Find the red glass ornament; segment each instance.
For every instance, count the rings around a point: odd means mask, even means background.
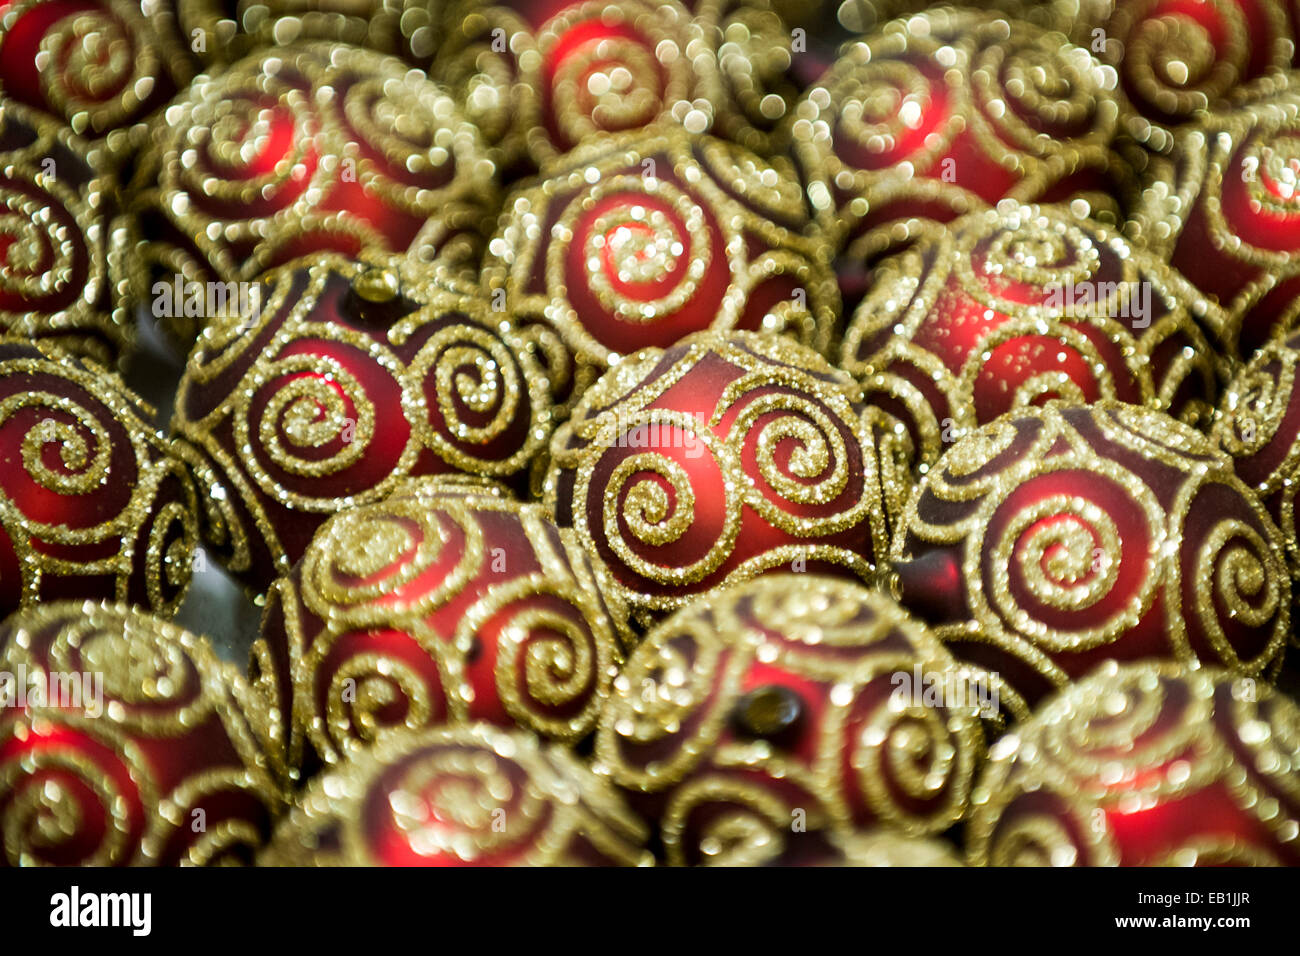
[[[1300,792],[1296,783],[1300,757],[1300,707],[1264,684],[1214,668],[1190,669],[1151,662],[1122,665],[1110,662],[1045,702],[1032,717],[994,747],[972,799],[975,806],[966,832],[972,862],[980,865],[1131,866],[1189,866],[1300,865]]]
[[[274,702],[290,766],[335,764],[393,730],[476,720],[523,727],[551,739],[573,743],[590,733],[628,636],[625,612],[571,532],[557,528],[539,507],[435,479],[406,483],[389,499],[341,512],[323,526],[292,573],[273,586],[257,653],[268,698]]]
[[[121,230],[113,221],[117,203],[105,152],[70,133],[56,121],[18,103],[7,100],[0,102],[0,262],[0,330],[9,336],[58,347],[111,367],[133,340],[134,322],[121,303],[119,245]]]
[[[1111,146],[1120,121],[1111,78],[1086,49],[1070,45],[1063,35],[1022,22],[990,17],[980,12],[940,10],[890,22],[867,38],[847,46],[833,66],[796,106],[791,132],[793,149],[828,234],[840,242],[844,269],[858,269],[942,223],[1008,198],[1026,202],[1078,202],[1081,211],[1115,225],[1122,222],[1129,202],[1137,198],[1136,179]]]
[[[1233,474],[1231,460],[1197,432],[1163,414],[1111,400],[1086,406],[1053,403],[1041,409],[1019,409],[956,443],[926,475],[899,526],[894,553],[904,604],[936,624],[936,632],[960,658],[987,671],[1008,711],[1022,718],[1035,700],[1109,659],[1165,658],[1223,666],[1244,677],[1263,679],[1278,672],[1290,632],[1291,587],[1281,534],[1253,493]]]
[[[1060,397],[1087,403],[1110,397],[1163,410],[1193,425],[1209,421],[1224,364],[1212,346],[1228,321],[1189,282],[1155,257],[1104,227],[1057,208],[1001,203],[997,209],[968,215],[881,264],[844,337],[839,365],[863,381],[867,399],[907,424],[921,461],[931,465],[953,440],[1011,410]]]
[[[126,0],[19,0],[0,5],[0,81],[6,97],[57,117],[86,139],[103,140],[118,154],[139,145],[144,127],[137,125],[162,105],[193,76],[193,61],[187,49],[174,42],[171,34],[155,31],[139,4]]]
[[[158,281],[249,282],[264,270],[301,256],[331,251],[354,256],[363,251],[406,252],[424,262],[440,257],[460,262],[475,258],[495,189],[495,171],[478,134],[443,90],[394,58],[341,44],[307,43],[257,53],[196,83],[168,106],[137,171],[131,200],[139,235],[131,255],[132,281],[138,302],[155,302]],[[208,315],[167,323],[184,343],[192,340]]]
[[[631,814],[613,789],[562,747],[541,745],[534,736],[479,724],[396,734],[312,781],[260,860],[264,866],[622,866],[650,864],[645,825]]]
[[[525,340],[475,297],[463,294],[459,281],[401,258],[376,256],[362,262],[326,255],[269,272],[257,287],[261,293],[245,314],[233,314],[208,327],[192,354],[179,389],[172,425],[179,450],[205,490],[205,536],[233,572],[260,592],[303,554],[318,526],[337,510],[383,498],[405,477],[460,472],[521,482],[550,435],[551,410],[546,381]]]
[[[169,617],[180,604],[190,581],[197,528],[195,490],[181,463],[172,456],[170,447],[147,421],[153,413],[114,376],[88,370],[69,354],[47,355],[35,348],[12,341],[0,345],[0,617],[16,609],[62,598],[88,598],[130,601]]]
[[[654,627],[630,656],[600,716],[596,742],[597,769],[633,794],[633,806],[657,821],[669,863],[739,865],[798,859],[812,852],[826,836],[843,836],[858,826],[885,825],[911,835],[937,834],[962,818],[983,746],[977,691],[932,634],[884,596],[853,583],[807,574],[780,574],[705,596]]]
[[[205,640],[125,605],[59,602],[20,612],[0,626],[0,662],[8,680],[0,683],[6,706],[0,707],[0,821],[5,837],[0,862],[10,865],[156,865],[249,863],[284,805],[283,776],[266,752],[266,731],[255,696],[234,668],[218,659]]]
[[[554,437],[546,500],[562,525],[573,526],[586,549],[604,563],[631,608],[644,620],[681,606],[711,588],[794,563],[798,569],[818,567],[874,580],[874,563],[888,546],[887,510],[905,497],[905,474],[871,424],[879,417],[859,404],[859,389],[812,351],[777,336],[736,332],[696,334],[666,350],[646,350],[611,370],[590,389]]]
[[[797,181],[788,172],[724,141],[664,126],[653,132],[603,139],[596,145],[574,152],[548,170],[546,179],[509,200],[483,270],[488,293],[516,318],[555,329],[576,361],[576,384],[556,374],[557,385],[573,399],[597,373],[643,347],[667,347],[687,334],[707,329],[781,330],[806,343],[825,349],[833,332],[837,299],[822,245],[804,235],[811,218]]]
[[[1283,92],[1237,104],[1179,133],[1177,157],[1170,175],[1171,188],[1149,190],[1135,226],[1143,240],[1180,270],[1215,304],[1227,311],[1226,345],[1243,358],[1300,320],[1300,89]]]

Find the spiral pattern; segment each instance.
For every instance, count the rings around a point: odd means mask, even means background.
[[[915,599],[962,656],[993,674],[1019,674],[1001,693],[1017,709],[1087,671],[1098,659],[1152,657],[1213,663],[1252,678],[1275,672],[1287,638],[1289,578],[1281,558],[1282,536],[1264,509],[1204,437],[1160,414],[1120,403],[1105,402],[1090,406],[1050,405],[1042,410],[1028,410],[957,443],[923,479],[919,496],[909,507],[894,549],[906,603]],[[960,576],[950,595],[968,614],[939,610],[947,599],[924,595],[924,566],[951,559]]]
[[[467,866],[628,865],[649,861],[641,847],[648,834],[605,783],[563,751],[542,748],[530,734],[502,732],[480,724],[398,736],[313,782],[268,849],[263,862],[284,865]],[[333,834],[335,849],[326,849],[319,836]]]
[[[270,735],[251,705],[250,691],[233,669],[219,661],[205,641],[126,605],[55,602],[11,616],[0,631],[0,665],[44,687],[40,697],[26,696],[0,721],[0,820],[7,862],[12,865],[164,865],[251,862],[251,853],[265,838],[282,802],[280,768],[265,753]]]
[[[1121,666],[1111,662],[1048,701],[987,766],[979,783],[970,829],[972,862],[997,865],[1189,865],[1280,863],[1295,856],[1298,805],[1283,781],[1296,765],[1296,709],[1268,689],[1212,668],[1192,671],[1154,663]],[[1242,747],[1242,732],[1257,742],[1251,747]],[[1172,806],[1182,806],[1187,812],[1167,813]]]
[[[661,116],[672,114],[681,102],[688,101],[692,83],[688,47],[698,32],[686,10],[674,1],[653,5],[637,1],[614,5],[603,0],[591,0],[560,11],[538,29],[536,36],[536,56],[529,57],[522,76],[525,85],[537,90],[535,122],[529,124],[528,141],[530,153],[539,163],[570,150],[596,133],[615,133],[645,127]],[[711,118],[701,113],[695,132],[703,132]]]
[[[12,343],[0,348],[0,450],[12,466],[0,476],[0,521],[13,550],[14,564],[6,569],[5,614],[57,595],[135,601],[166,616],[174,612],[183,598],[191,575],[191,556],[197,534],[196,495],[191,481],[170,458],[163,443],[141,417],[137,398],[67,355],[52,359],[33,347]]]
[[[798,102],[790,128],[793,147],[824,225],[852,260],[869,262],[936,232],[933,226],[1010,198],[1025,201],[1075,199],[1100,218],[1118,224],[1138,193],[1132,173],[1109,147],[1120,124],[1114,74],[1083,48],[1070,45],[1063,36],[1018,20],[990,19],[979,13],[941,10],[891,22],[867,38],[848,45],[840,59]]]
[[[1219,370],[1210,344],[1224,330],[1218,313],[1207,313],[1196,290],[1175,272],[1104,228],[1048,207],[1003,205],[998,210],[972,214],[953,223],[950,234],[924,240],[878,267],[877,282],[852,319],[842,347],[841,364],[862,379],[868,396],[906,423],[923,461],[932,464],[946,444],[1007,412],[1059,398],[1080,402],[1114,399],[1157,407],[1193,425],[1208,420],[1218,389]]]
[[[178,262],[186,276],[211,276],[224,282],[245,280],[299,256],[332,251],[354,256],[366,251],[414,252],[427,259],[444,245],[464,240],[462,220],[482,214],[493,199],[495,169],[477,132],[442,89],[389,56],[340,45],[305,43],[253,54],[212,77],[202,79],[167,108],[168,125],[142,158],[132,190],[142,234],[131,263],[136,295],[144,299],[158,276],[169,282]],[[177,335],[191,338],[199,330],[173,320]]]
[[[1176,174],[1176,192],[1148,196],[1136,219],[1140,233],[1166,252],[1172,265],[1184,272],[1212,305],[1224,309],[1225,346],[1244,358],[1296,324],[1299,267],[1294,253],[1300,245],[1300,108],[1293,88],[1279,81],[1280,92],[1241,100],[1241,104],[1210,115],[1180,134],[1182,160]]]
[[[231,509],[204,533],[229,556],[232,568],[263,589],[302,555],[316,527],[344,505],[378,501],[405,478],[438,473],[464,473],[509,479],[523,472],[546,440],[552,416],[548,384],[523,334],[495,319],[487,306],[437,270],[430,274],[401,258],[375,254],[354,261],[333,255],[271,271],[261,278],[260,309],[248,315],[232,315],[207,330],[192,354],[180,390],[172,428],[184,442],[191,468],[210,473]],[[363,294],[371,282],[380,285],[382,301],[367,303]],[[232,552],[247,543],[247,559]]]
[[[798,558],[841,565],[869,579],[875,548],[883,548],[880,468],[874,436],[862,421],[855,388],[814,353],[778,339],[749,333],[704,333],[689,338],[665,353],[647,350],[594,385],[553,440],[547,497],[562,522],[571,522],[586,547],[603,561],[633,608],[652,614],[673,608],[726,581],[737,581]],[[732,378],[722,387],[713,376],[716,368],[727,368]]]
[[[261,642],[271,670],[263,676],[288,730],[287,760],[302,763],[306,745],[331,765],[395,731],[472,720],[519,725],[556,740],[574,741],[589,732],[624,636],[620,610],[603,596],[604,582],[571,538],[548,521],[538,507],[518,503],[466,485],[463,490],[438,482],[405,484],[389,499],[342,512],[323,525],[292,576],[278,583]]]
[[[599,719],[596,743],[597,760],[614,781],[631,790],[660,795],[661,827],[670,862],[761,863],[779,859],[790,849],[791,831],[837,833],[878,822],[915,834],[939,832],[963,816],[982,745],[975,694],[962,684],[964,676],[931,635],[887,599],[860,586],[817,575],[775,575],[765,580],[716,591],[654,626],[630,656]],[[918,678],[933,685],[930,693],[912,683]]]

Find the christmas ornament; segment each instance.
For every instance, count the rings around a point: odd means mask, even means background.
[[[1282,532],[1287,560],[1294,576],[1300,576],[1300,534],[1297,530],[1293,489],[1300,483],[1300,435],[1294,410],[1300,403],[1300,394],[1295,390],[1296,372],[1300,365],[1300,334],[1264,346],[1233,380],[1224,395],[1211,434],[1212,442],[1232,456],[1235,473],[1255,491]]]
[[[61,598],[103,598],[133,602],[170,617],[182,601],[191,576],[191,558],[197,537],[196,498],[192,483],[160,435],[145,421],[153,414],[111,374],[89,370],[69,354],[49,356],[30,346],[11,341],[0,344],[0,618],[16,609]]]
[[[678,0],[588,0],[563,7],[536,30],[536,50],[523,61],[523,84],[535,92],[522,103],[529,110],[522,122],[531,156],[540,164],[604,134],[643,129],[658,119],[675,119],[692,133],[704,133],[712,119],[707,101],[692,102],[693,57],[708,55],[700,28]]]
[[[546,486],[546,502],[563,526],[573,526],[584,549],[606,566],[615,585],[639,620],[648,621],[721,584],[738,582],[779,566],[833,570],[875,580],[874,562],[888,550],[888,506],[898,507],[906,496],[906,461],[895,461],[894,421],[860,404],[860,390],[815,353],[779,336],[733,332],[693,334],[667,350],[647,349],[608,371],[587,393],[554,437]]]
[[[1300,315],[1300,89],[1291,89],[1210,115],[1197,125],[1180,133],[1173,187],[1149,189],[1134,227],[1142,238],[1163,254],[1209,298],[1228,311],[1227,343],[1246,358],[1279,330],[1291,327]]]
[[[701,598],[652,629],[630,656],[601,712],[596,739],[596,769],[640,797],[636,804],[657,820],[669,863],[754,864],[799,855],[798,844],[811,834],[883,823],[915,836],[940,832],[963,817],[975,766],[983,753],[978,691],[935,638],[886,597],[855,584],[813,575],[781,574]]]
[[[335,511],[384,498],[405,477],[456,471],[522,481],[532,460],[546,445],[552,421],[546,383],[524,340],[478,299],[457,293],[458,282],[404,259],[377,255],[355,262],[336,256],[321,256],[266,273],[249,308],[211,324],[197,342],[180,385],[171,426],[181,452],[206,491],[204,538],[217,549],[229,569],[258,591],[265,588],[301,556],[318,526]]]
[[[895,536],[895,566],[904,604],[936,624],[936,632],[959,657],[986,671],[1008,710],[1019,718],[1047,692],[1085,673],[1102,660],[1154,657],[1219,664],[1244,677],[1262,678],[1278,671],[1289,632],[1290,581],[1284,565],[1282,536],[1259,501],[1232,471],[1231,460],[1200,434],[1161,413],[1109,400],[1086,406],[1058,403],[1017,410],[956,443],[923,479]]]
[[[1167,153],[1175,146],[1174,129],[1210,110],[1223,109],[1246,89],[1293,66],[1295,46],[1287,0],[1109,0],[1057,0],[1058,20],[1074,41],[1088,48],[1118,75],[1117,89],[1127,133],[1152,152]]]
[[[324,524],[294,571],[273,586],[256,657],[262,665],[262,684],[281,717],[291,766],[314,762],[304,749],[331,765],[396,728],[412,728],[472,720],[519,725],[555,740],[574,742],[591,732],[600,700],[607,695],[626,629],[626,611],[603,593],[609,590],[571,532],[557,528],[538,505],[522,504],[465,486],[444,488],[435,478],[432,484],[408,483],[389,499],[343,511]]]
[[[159,0],[151,14],[158,26],[180,39],[204,63],[216,65],[229,63],[262,48],[289,45],[301,41],[324,39],[402,56],[415,62],[432,54],[437,32],[435,22],[438,3],[431,0]]]
[[[21,611],[0,626],[0,698],[0,822],[4,835],[4,862],[10,865],[197,865],[251,862],[253,853],[266,839],[284,799],[276,767],[267,755],[265,733],[252,692],[233,667],[219,661],[205,640],[128,606],[67,601]]]
[[[646,827],[629,812],[612,787],[598,778],[563,748],[542,746],[533,735],[480,724],[395,734],[311,782],[260,860],[263,865],[426,866],[646,865],[652,861],[643,847]]]
[[[485,286],[494,301],[519,320],[554,328],[577,363],[569,378],[559,365],[552,371],[558,389],[573,399],[596,374],[643,347],[667,347],[685,335],[708,328],[776,329],[822,349],[827,348],[835,322],[837,298],[821,245],[803,234],[811,222],[797,181],[778,167],[723,141],[664,127],[644,134],[603,138],[595,146],[575,151],[549,170],[547,179],[509,199],[483,268]]]
[[[1075,218],[1061,209],[1002,203],[997,209],[967,215],[878,266],[871,290],[856,312],[843,341],[840,366],[863,381],[867,399],[906,423],[924,464],[931,465],[951,441],[1013,409],[1060,397],[1087,403],[1110,397],[1167,411],[1194,425],[1208,421],[1218,391],[1220,362],[1210,344],[1227,319],[1180,276],[1162,262],[1098,224]]]
[[[794,59],[807,51],[807,32],[793,32],[776,12],[770,0],[701,0],[696,18],[711,54],[693,58],[697,73],[697,86],[713,115],[712,132],[762,156],[771,156],[786,144],[783,128],[801,92],[795,77]]]
[[[1071,201],[1082,213],[1115,224],[1123,221],[1124,205],[1137,194],[1133,174],[1110,148],[1119,122],[1112,77],[1086,50],[1069,44],[1064,36],[1018,21],[991,18],[980,12],[942,10],[890,22],[878,32],[846,47],[838,61],[796,106],[790,129],[794,151],[828,233],[839,240],[846,264],[868,263],[934,230],[934,226],[1006,198],[1041,202]]]
[[[1027,721],[995,746],[972,799],[974,809],[967,830],[971,860],[978,865],[1145,866],[1300,865],[1300,708],[1264,684],[1214,668],[1190,669],[1152,662],[1124,665],[1109,661],[1083,680],[1060,691]]]
[[[55,116],[87,139],[100,140],[119,158],[140,144],[144,120],[190,80],[194,70],[187,50],[173,42],[169,35],[154,30],[142,5],[125,0],[18,0],[6,4],[0,16],[0,81],[5,97]]]
[[[526,3],[517,11],[505,5],[488,3],[483,0],[451,0],[442,11],[440,35],[427,67],[431,79],[441,84],[458,100],[467,118],[478,127],[494,161],[507,179],[534,171],[527,151],[527,128],[523,118],[533,112],[535,90],[523,81],[523,64],[540,59],[528,18],[538,7]]]
[[[214,75],[201,77],[167,108],[135,178],[132,203],[140,235],[130,258],[136,298],[157,308],[158,288],[181,278],[185,283],[228,283],[251,280],[266,269],[304,255],[333,251],[353,256],[363,251],[405,252],[425,262],[440,256],[460,261],[474,259],[494,191],[494,170],[477,132],[440,88],[393,58],[345,45],[310,43],[259,52]],[[209,315],[162,318],[181,342],[190,342]]]
[[[116,248],[119,231],[110,225],[114,206],[112,183],[101,171],[109,166],[103,152],[60,127],[58,123],[7,99],[0,101],[0,225],[4,237],[0,249],[0,331],[10,337],[52,345],[111,366],[133,338],[131,318],[114,303],[120,293],[110,276],[119,266]]]

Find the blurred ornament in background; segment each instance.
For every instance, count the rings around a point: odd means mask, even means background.
[[[263,271],[301,256],[322,253],[403,252],[420,261],[470,262],[476,259],[496,203],[495,168],[476,129],[441,88],[394,58],[342,44],[310,43],[258,52],[211,76],[203,75],[165,109],[135,173],[129,204],[138,218],[129,260],[134,300],[157,307],[158,288],[180,276],[185,283],[235,283],[252,281]],[[166,326],[183,348],[192,343],[207,316],[165,316]]]
[[[843,339],[840,366],[863,382],[867,400],[907,424],[924,470],[935,462],[948,444],[1005,413],[1056,398],[1088,403],[1110,398],[1163,410],[1193,425],[1208,424],[1226,368],[1211,345],[1227,321],[1189,282],[1158,259],[1104,227],[1059,208],[1026,206],[1004,202],[995,210],[969,214],[881,264]]]
[[[586,394],[552,441],[545,500],[562,526],[573,526],[584,548],[603,564],[639,623],[646,624],[718,587],[784,568],[829,572],[875,582],[876,564],[889,550],[892,510],[907,500],[908,464],[893,420],[862,405],[860,388],[813,351],[773,334],[722,332],[694,334],[666,350],[646,349],[607,372]]]
[[[1044,6],[1054,12],[1056,23],[1074,42],[1089,49],[1118,75],[1117,89],[1126,132],[1137,142],[1155,154],[1169,153],[1175,146],[1176,129],[1210,111],[1228,110],[1232,102],[1255,87],[1268,86],[1272,78],[1300,64],[1296,57],[1297,8],[1286,0],[1058,0]]]
[[[1290,632],[1291,585],[1282,536],[1252,491],[1232,473],[1232,461],[1203,435],[1161,413],[1109,400],[1086,406],[1060,403],[1014,411],[957,442],[923,478],[895,537],[894,566],[904,605],[928,621],[954,654],[988,673],[1009,713],[1023,719],[1036,701],[1108,659],[1160,658],[1219,666],[1262,683],[1278,673]]]
[[[0,7],[0,83],[5,97],[48,113],[88,140],[102,142],[116,159],[122,159],[141,146],[146,134],[145,121],[190,81],[196,64],[188,49],[165,31],[156,31],[151,19],[156,0],[12,0]]]
[[[442,280],[439,273],[403,257],[375,255],[358,262],[338,256],[318,256],[267,273],[255,288],[261,291],[247,311],[215,321],[200,337],[181,383],[171,427],[180,453],[204,490],[204,538],[228,568],[260,593],[302,556],[317,528],[334,512],[386,497],[404,477],[459,472],[524,483],[534,457],[545,449],[553,425],[546,381],[520,336],[478,298],[459,294],[457,279]]]
[[[1282,532],[1289,567],[1296,578],[1300,578],[1300,531],[1296,524],[1295,496],[1300,487],[1300,394],[1296,387],[1296,374],[1300,366],[1300,333],[1283,340],[1276,340],[1262,347],[1236,375],[1224,395],[1210,435],[1213,442],[1232,457],[1235,473],[1257,494]]]
[[[943,9],[889,23],[871,35],[846,47],[837,61],[796,106],[789,125],[793,153],[827,234],[838,244],[841,281],[850,300],[861,271],[882,256],[932,232],[935,226],[1009,198],[1025,202],[1067,202],[1102,222],[1119,226],[1138,193],[1133,170],[1110,148],[1120,124],[1114,72],[1058,33],[973,11]]]
[[[696,136],[667,125],[637,134],[605,138],[571,153],[547,169],[544,179],[509,196],[496,234],[489,244],[483,271],[484,292],[516,321],[552,328],[563,340],[572,368],[549,368],[560,400],[571,403],[600,372],[644,347],[668,347],[685,335],[707,329],[776,330],[825,351],[836,326],[838,299],[822,245],[807,234],[812,222],[798,184],[789,171],[714,136]]]
[[[116,187],[105,152],[69,132],[56,121],[7,98],[0,101],[0,227],[0,333],[44,346],[55,346],[112,368],[134,340],[134,322],[123,306],[122,251],[126,228],[116,217]]]
[[[1271,94],[1242,100],[1179,131],[1177,157],[1169,163],[1169,181],[1147,190],[1133,232],[1185,274],[1205,295],[1228,313],[1225,341],[1234,355],[1246,359],[1273,336],[1285,334],[1300,321],[1300,86],[1279,80]]]
[[[434,478],[404,483],[389,499],[343,511],[324,524],[294,571],[273,586],[255,659],[291,768],[333,765],[395,731],[477,720],[527,729],[554,740],[573,743],[590,734],[629,637],[625,609],[613,601],[608,586],[571,531],[557,528],[539,505],[520,503],[471,485]]]
[[[534,93],[523,102],[526,111],[521,121],[530,155],[540,165],[602,135],[643,129],[660,119],[673,117],[692,133],[706,132],[712,121],[711,105],[705,100],[693,101],[694,71],[690,54],[706,52],[702,31],[686,8],[675,0],[585,0],[562,8],[536,30],[536,53],[523,62],[523,84]]]
[[[1127,866],[1215,866],[1300,865],[1300,708],[1265,684],[1211,667],[1194,669],[1150,662],[1125,665],[1109,662],[1050,698],[1025,722],[995,744],[974,794],[967,840],[972,862],[978,865]]]
[[[562,747],[542,745],[532,734],[474,725],[397,734],[311,781],[260,860],[264,866],[608,866],[649,865],[645,825],[631,814],[614,790]]]
[[[251,863],[286,801],[281,770],[270,757],[259,702],[235,668],[218,660],[205,640],[129,606],[67,601],[48,604],[12,615],[0,629],[0,663],[15,697],[0,709],[0,827],[4,834],[2,862],[10,865],[171,866]],[[23,674],[26,684],[12,686],[15,674]]]
[[[854,583],[808,574],[781,574],[702,597],[654,627],[631,655],[599,717],[595,768],[631,793],[632,806],[657,822],[668,862],[677,865],[752,865],[799,859],[804,845],[878,824],[915,836],[938,834],[962,819],[983,747],[979,688],[931,633],[885,596]]]
[[[63,353],[46,354],[31,346],[12,341],[0,343],[0,614],[66,597],[127,601],[170,617],[182,601],[192,573],[191,561],[197,538],[197,500],[194,485],[168,443],[147,422],[153,413],[114,376]]]

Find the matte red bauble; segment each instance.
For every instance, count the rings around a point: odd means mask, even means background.
[[[547,384],[525,341],[477,298],[461,294],[454,280],[397,257],[373,257],[364,262],[326,255],[267,273],[248,309],[209,326],[191,354],[171,423],[178,447],[205,490],[205,536],[231,570],[258,591],[267,587],[302,555],[316,529],[335,511],[384,498],[405,477],[458,472],[524,482],[533,457],[545,448],[552,424]]]
[[[191,578],[193,553],[197,538],[196,497],[193,483],[167,443],[147,420],[153,413],[114,376],[90,370],[67,354],[48,355],[31,346],[11,341],[0,345],[0,618],[16,609],[63,598],[87,598],[129,601],[169,617],[180,605]]]
[[[576,396],[595,375],[644,347],[667,347],[689,333],[710,329],[777,330],[824,350],[834,331],[838,299],[822,245],[804,235],[811,217],[797,180],[786,170],[724,141],[664,126],[648,133],[605,138],[549,167],[545,179],[509,198],[484,266],[484,283],[493,299],[515,318],[555,329],[576,361],[576,384],[555,376],[557,386]]]
[[[1136,222],[1142,238],[1188,277],[1208,299],[1228,312],[1226,346],[1245,360],[1265,342],[1300,322],[1300,86],[1268,98],[1251,100],[1216,113],[1180,133],[1176,161],[1172,162],[1171,189],[1150,189]]]
[[[606,695],[627,638],[626,611],[608,596],[604,580],[571,532],[554,526],[540,507],[432,479],[407,483],[390,499],[342,511],[323,526],[292,573],[273,586],[258,652],[263,686],[274,703],[291,764],[335,763],[393,730],[476,720],[523,727],[552,739],[573,743],[594,729],[597,707]]]
[[[645,350],[608,372],[591,388],[553,439],[546,500],[562,525],[573,527],[584,547],[603,564],[630,607],[643,622],[681,606],[715,586],[747,579],[773,568],[822,569],[874,581],[875,563],[889,547],[888,514],[906,498],[906,463],[893,459],[894,422],[861,405],[858,387],[815,353],[777,335],[708,332],[691,336],[667,350]]]
[[[1200,434],[1163,414],[1111,400],[1087,406],[1053,403],[1042,409],[1019,409],[956,443],[922,481],[895,536],[895,554],[904,604],[936,624],[936,631],[958,657],[986,670],[1010,713],[1023,718],[1030,704],[1108,659],[1164,658],[1222,666],[1243,677],[1266,678],[1278,672],[1290,631],[1291,586],[1280,532],[1254,494],[1233,473],[1231,460]]]
[[[886,825],[912,835],[936,834],[963,817],[975,769],[983,754],[979,691],[931,633],[886,597],[854,583],[807,574],[783,574],[718,592],[695,602],[654,627],[632,653],[600,715],[596,744],[597,769],[634,794],[633,805],[657,822],[670,864],[751,865],[804,855],[806,845],[865,826]]]
[[[1264,684],[1214,668],[1191,669],[1151,662],[1123,665],[1110,662],[1045,702],[1033,717],[995,745],[974,794],[967,839],[972,862],[981,865],[1126,866],[1211,866],[1300,865],[1300,707]]]
[[[3,833],[2,863],[13,865],[163,866],[250,863],[285,801],[280,770],[267,754],[266,730],[255,697],[235,668],[219,660],[205,640],[125,605],[59,602],[17,613],[0,628],[0,788],[0,829]]]
[[[653,863],[645,847],[646,826],[629,812],[614,789],[561,747],[542,745],[533,735],[478,724],[396,734],[312,781],[258,862],[272,866],[623,866]]]
[[[853,316],[842,345],[840,365],[862,381],[868,399],[906,423],[923,463],[930,466],[953,440],[1011,410],[1059,397],[1088,403],[1109,397],[1162,410],[1192,424],[1208,422],[1217,396],[1222,363],[1211,344],[1226,320],[1183,278],[1153,256],[1097,223],[1077,219],[1060,209],[1004,203],[994,210],[970,214],[879,265],[870,291]]]
[[[1122,223],[1127,200],[1137,197],[1133,174],[1110,148],[1120,120],[1111,76],[1087,50],[1070,44],[1062,34],[972,11],[941,10],[894,21],[845,49],[840,58],[797,105],[790,129],[794,151],[829,234],[839,238],[847,264],[870,262],[946,221],[1009,198],[1027,202],[1076,202],[1084,213]]]
[[[157,286],[181,279],[196,283],[249,281],[267,269],[300,256],[331,251],[354,256],[363,251],[404,252],[424,262],[442,256],[467,261],[477,257],[480,234],[493,210],[495,171],[477,131],[440,87],[394,58],[341,44],[308,43],[259,52],[196,82],[166,108],[135,174],[131,203],[139,234],[131,255],[132,280],[137,301],[157,303]],[[164,324],[181,342],[191,342],[209,315],[163,315]]]
[[[134,338],[134,321],[120,305],[122,290],[116,284],[120,267],[119,247],[123,230],[113,222],[116,201],[106,153],[67,131],[58,122],[15,102],[0,100],[0,259],[0,333],[30,342],[52,345],[111,367]]]

